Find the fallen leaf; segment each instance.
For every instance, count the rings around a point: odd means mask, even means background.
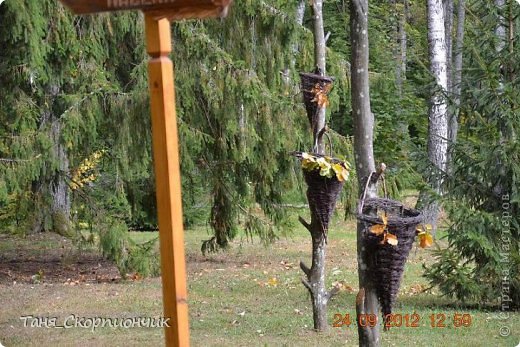
[[[269,286],[276,287],[278,285],[278,281],[277,278],[273,277],[271,278],[267,281],[267,285]]]

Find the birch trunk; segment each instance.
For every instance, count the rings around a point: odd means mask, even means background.
[[[506,20],[504,16],[505,12],[506,0],[495,0],[495,4],[498,9],[499,17],[497,26],[495,30],[495,33],[497,41],[496,50],[498,55],[502,55],[506,47],[506,26],[505,24]],[[501,144],[507,141],[508,130],[507,126],[503,120],[499,120],[500,142]],[[502,72],[499,83],[497,92],[499,95],[503,94],[506,67],[500,66]],[[504,193],[504,188],[500,179],[498,181],[493,189],[494,193],[498,196],[502,196]],[[497,165],[499,172],[499,177],[505,176],[505,172],[504,167],[501,162],[500,158],[497,158]]]
[[[442,0],[428,0],[427,6],[428,10],[428,35],[430,66],[430,72],[434,76],[436,83],[436,89],[432,95],[430,101],[429,118],[428,141],[428,156],[434,171],[429,179],[431,187],[437,194],[442,195],[442,185],[443,181],[442,176],[446,171],[447,166],[448,130],[448,112],[446,96],[448,84],[447,73],[447,65],[446,38]],[[424,203],[423,210],[425,217],[425,223],[431,224],[435,233],[437,222],[440,207],[438,202],[430,199],[425,200],[423,191],[422,202]]]
[[[373,150],[373,139],[374,117],[371,111],[370,103],[368,66],[369,56],[368,23],[368,0],[350,0],[350,20],[351,42],[352,51],[351,56],[351,96],[353,117],[355,162],[360,190],[364,187],[370,174],[375,171],[375,166]],[[360,290],[356,302],[357,316],[372,314],[379,318],[379,304],[375,290],[375,285],[370,274],[376,264],[373,254],[368,253],[363,241],[363,226],[358,223],[357,232],[357,251],[359,284]],[[362,327],[358,324],[359,346],[379,346],[381,341],[379,323],[374,328]],[[376,197],[375,185],[368,185],[367,197]]]

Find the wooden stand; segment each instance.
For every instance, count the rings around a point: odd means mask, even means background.
[[[171,51],[171,42],[170,23],[168,19],[156,20],[154,15],[145,14],[147,51],[150,56],[149,67],[149,85],[151,96],[153,151],[156,185],[160,241],[161,266],[163,293],[164,316],[170,318],[169,325],[165,330],[166,346],[189,347],[189,331],[187,297],[184,240],[179,157],[173,70],[173,64],[168,56]]]

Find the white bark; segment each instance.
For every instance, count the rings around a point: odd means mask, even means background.
[[[447,169],[448,128],[447,103],[445,95],[447,91],[448,84],[447,73],[447,54],[446,50],[444,16],[442,0],[428,0],[428,37],[430,61],[430,70],[436,81],[436,90],[432,95],[430,100],[428,142],[428,156],[431,163],[434,167],[434,172],[430,179],[430,183],[434,191],[438,194],[442,194],[442,175]],[[439,209],[438,203],[432,202],[427,202],[423,209],[425,216],[426,223],[432,224],[435,231]]]
[[[505,19],[503,15],[501,15],[499,19],[497,27],[495,31],[496,36],[498,41],[497,46],[497,52],[501,52],[505,47],[506,43],[506,34]],[[505,6],[505,0],[495,0],[495,4],[498,9],[500,14],[504,14],[503,13]]]

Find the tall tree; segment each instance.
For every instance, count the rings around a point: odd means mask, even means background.
[[[1,156],[13,158],[14,165],[2,167],[10,200],[26,206],[16,212],[30,225],[17,225],[18,229],[36,231],[51,230],[70,236],[72,232],[71,219],[72,194],[70,189],[74,171],[82,160],[107,144],[100,140],[99,132],[113,130],[102,125],[110,108],[124,93],[124,85],[130,90],[133,86],[129,72],[124,70],[110,57],[115,46],[111,45],[113,36],[124,37],[135,29],[136,15],[124,15],[112,17],[86,18],[74,17],[56,1],[31,1],[15,0],[4,4],[0,9],[1,22],[0,27],[2,48],[0,69],[1,73],[0,108],[3,118],[1,133],[10,135],[1,138]],[[119,55],[138,65],[141,59],[135,40],[127,38],[126,45],[119,46]],[[90,45],[83,44],[87,37]]]
[[[286,93],[287,81],[282,72],[291,65],[294,58],[293,44],[296,40],[297,27],[292,16],[287,18],[286,12],[290,10],[296,12],[296,4],[288,4],[281,9],[274,7],[272,1],[247,3],[236,3],[225,21],[188,22],[175,24],[174,35],[179,43],[175,55],[180,131],[183,140],[181,144],[181,168],[184,177],[192,177],[195,184],[186,184],[184,195],[194,195],[196,190],[202,189],[210,200],[211,209],[209,219],[214,236],[202,244],[203,252],[226,248],[242,227],[248,236],[256,235],[266,242],[272,241],[276,236],[275,229],[283,220],[284,211],[280,206],[283,201],[284,192],[291,184],[290,164],[286,156],[287,149],[297,147],[300,140],[300,124],[294,124],[292,95]],[[291,134],[281,131],[280,124],[291,130]],[[256,211],[255,204],[259,204],[261,212]],[[307,47],[302,44],[302,52]],[[195,70],[193,61],[197,62]]]
[[[453,66],[452,68],[453,58],[453,42],[452,35],[454,19],[454,0],[443,0],[443,8],[444,20],[445,34],[446,58],[447,90],[450,94],[452,90]]]
[[[377,194],[375,184],[367,183],[371,175],[375,170],[373,143],[374,119],[370,104],[369,73],[368,4],[368,0],[351,0],[350,5],[351,60],[351,96],[354,133],[354,145],[356,169],[360,193],[367,186],[366,198],[375,198]],[[358,222],[357,231],[357,250],[359,285],[360,289],[356,301],[357,316],[372,314],[377,318],[379,314],[379,303],[375,288],[374,279],[370,272],[376,266],[374,255],[369,253],[363,242],[363,234],[364,226]],[[363,327],[358,323],[359,346],[379,346],[381,341],[379,324],[372,328]]]
[[[433,93],[431,94],[429,111],[428,116],[428,156],[430,163],[431,171],[428,179],[434,194],[442,195],[442,178],[447,169],[448,129],[448,108],[446,94],[448,90],[446,35],[442,0],[428,0],[427,4],[428,22],[428,37],[429,49],[430,71],[435,80]],[[440,206],[436,198],[433,198],[426,193],[422,192],[421,200],[424,204],[422,208],[425,218],[425,222],[432,225],[435,232],[437,223]]]
[[[306,276],[301,280],[311,295],[313,311],[314,330],[321,331],[326,330],[328,326],[327,319],[327,305],[330,298],[337,293],[337,287],[329,292],[326,288],[325,277],[326,247],[326,230],[324,230],[319,216],[315,215],[311,210],[311,223],[307,223],[304,219],[300,217],[300,222],[309,230],[312,240],[312,263],[309,269],[301,260],[300,267]],[[324,33],[323,12],[323,0],[314,0],[312,3],[313,19],[314,55],[314,60],[318,74],[324,76],[326,72],[326,42]],[[325,147],[322,135],[325,130],[326,117],[326,106],[318,103],[317,114],[311,123],[313,135],[313,152],[321,155],[325,155]]]
[[[403,84],[406,77],[407,55],[407,36],[406,27],[408,15],[408,0],[403,0],[402,3],[400,1],[395,3],[397,18],[398,24],[397,22],[396,39],[397,43],[396,52],[396,58],[397,62],[396,67],[396,82],[399,94],[402,99],[403,93]]]
[[[454,144],[457,140],[458,128],[458,121],[461,96],[462,80],[463,56],[464,35],[465,13],[465,0],[459,0],[457,7],[457,27],[455,39],[455,55],[453,67],[453,74],[452,91],[454,108],[454,112],[450,113],[449,126],[449,140],[450,144]],[[451,164],[451,159],[448,164]]]
[[[500,305],[501,311],[511,311],[520,301],[520,279],[517,275],[520,264],[519,252],[520,198],[519,190],[520,164],[520,147],[515,135],[519,130],[518,116],[520,81],[508,67],[516,66],[520,58],[520,49],[507,50],[520,38],[520,31],[509,37],[496,24],[507,26],[503,10],[512,10],[506,6],[500,7],[505,3],[476,0],[468,3],[468,15],[480,19],[466,22],[466,34],[469,38],[465,43],[464,58],[465,70],[461,96],[459,136],[452,150],[452,169],[446,179],[446,195],[443,200],[450,223],[446,231],[448,246],[435,252],[437,261],[428,268],[426,274],[432,285],[437,285],[445,295],[454,297],[464,302],[476,303],[480,305]],[[513,10],[512,17],[519,18],[520,9],[517,5]]]

